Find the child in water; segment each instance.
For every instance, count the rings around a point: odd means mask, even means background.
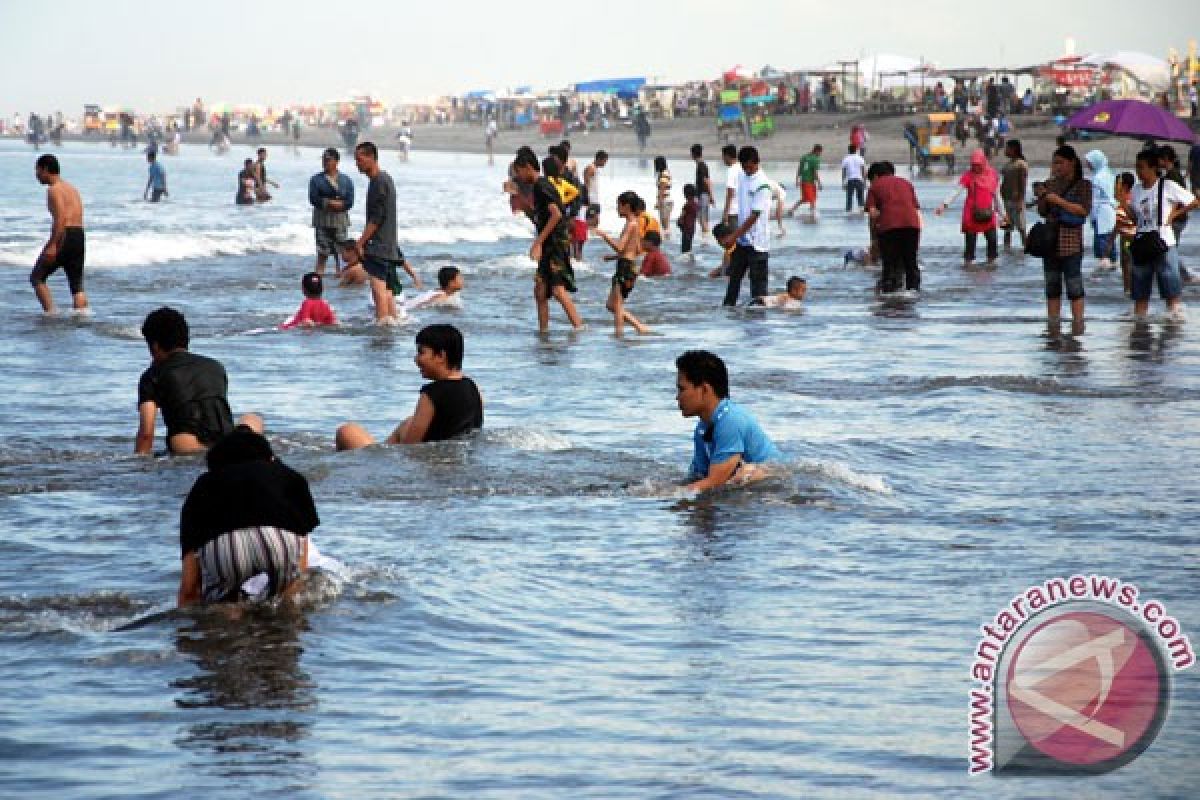
[[[723,249],[722,259],[719,265],[709,272],[708,276],[711,278],[717,278],[725,275],[733,252],[736,245]],[[719,243],[733,231],[728,223],[722,222],[714,226],[712,232],[715,239]]]
[[[768,308],[794,309],[802,306],[807,290],[807,283],[803,277],[793,276],[788,279],[785,292],[766,296],[759,299],[759,304]]]
[[[662,241],[658,233],[652,231],[645,234],[641,242],[641,250],[645,253],[639,274],[643,277],[664,277],[672,274],[669,262],[661,247]]]
[[[598,235],[615,251],[616,256],[607,256],[606,261],[615,258],[617,264],[606,308],[613,313],[616,337],[622,337],[624,324],[627,320],[640,335],[650,330],[624,308],[624,303],[631,292],[638,274],[637,258],[640,253],[642,241],[646,235],[642,231],[642,222],[645,205],[638,195],[631,191],[626,191],[617,197],[618,214],[625,219],[626,224],[618,240],[614,240],[605,232],[597,231]]]
[[[433,306],[441,306],[457,308],[462,308],[462,300],[459,293],[466,286],[461,271],[455,266],[446,266],[439,269],[437,276],[439,289],[425,292],[405,304],[405,311],[411,311],[421,308]]]
[[[299,326],[308,327],[313,327],[337,324],[336,316],[327,302],[322,299],[323,289],[323,281],[321,276],[313,271],[303,275],[301,286],[305,298],[299,310],[288,320],[281,325],[281,329],[288,329]]]

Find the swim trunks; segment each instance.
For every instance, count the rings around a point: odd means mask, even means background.
[[[612,284],[619,289],[623,299],[627,299],[633,289],[637,276],[637,272],[634,267],[634,263],[631,259],[619,258],[617,261],[617,267],[612,279]]]
[[[221,535],[204,545],[198,552],[202,577],[202,595],[207,602],[231,602],[241,599],[241,586],[247,580],[261,573],[266,575],[268,583],[265,597],[278,596],[300,573],[301,555],[303,551],[303,537],[289,531],[268,526],[237,529]]]
[[[556,286],[561,285],[569,291],[573,293],[577,291],[573,270],[571,266],[566,238],[556,233],[549,236],[543,244],[542,256],[539,261],[535,279],[541,281],[549,292]]]
[[[45,283],[48,277],[61,267],[65,272],[71,294],[83,292],[83,273],[85,257],[85,239],[83,227],[69,227],[64,230],[63,239],[58,249],[55,261],[51,264],[40,258],[30,275],[30,283],[35,286]]]

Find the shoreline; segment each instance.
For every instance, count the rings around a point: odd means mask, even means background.
[[[502,165],[524,144],[540,151],[564,138],[572,142],[574,156],[583,164],[600,148],[613,157],[650,159],[659,154],[673,161],[690,160],[689,148],[695,143],[703,144],[707,162],[719,161],[722,141],[718,138],[714,118],[655,119],[646,149],[641,151],[631,127],[619,125],[606,130],[571,133],[568,137],[544,137],[534,128],[498,131],[494,151],[496,162]],[[866,149],[867,161],[886,159],[901,167],[908,167],[911,151],[903,135],[904,123],[922,119],[924,114],[893,115],[888,117],[815,113],[775,116],[776,131],[769,137],[742,142],[757,146],[765,162],[797,162],[816,142],[823,144],[825,165],[837,165],[845,151],[851,125],[863,121],[870,135]],[[424,151],[487,155],[482,126],[476,125],[413,125],[411,154]],[[1014,129],[1008,138],[1019,138],[1030,166],[1048,166],[1060,129],[1045,115],[1010,117]],[[298,141],[282,133],[267,133],[253,139],[235,133],[233,147],[345,147],[341,138],[332,128],[304,128]],[[1081,156],[1096,148],[1106,153],[1113,168],[1130,169],[1141,144],[1137,140],[1115,137],[1069,141]],[[398,127],[384,126],[360,134],[359,141],[374,141],[381,151],[398,151]],[[955,175],[965,169],[970,153],[981,145],[973,138],[962,148],[955,141]],[[184,133],[184,143],[205,146],[211,138],[207,131]],[[106,141],[96,135],[68,134],[64,141]],[[934,174],[946,172],[945,163],[937,162],[930,168]],[[994,166],[1004,162],[1002,154],[991,159]],[[144,147],[144,138],[139,138],[139,148]],[[1186,145],[1175,143],[1181,151]]]

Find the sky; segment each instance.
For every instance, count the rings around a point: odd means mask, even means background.
[[[943,66],[1013,66],[1041,62],[1063,54],[1066,38],[1074,38],[1077,53],[1137,50],[1165,58],[1169,46],[1185,52],[1189,39],[1200,39],[1200,1],[1160,0],[1143,20],[1128,0],[1005,0],[987,5],[961,0],[867,0],[813,3],[802,0],[668,0],[664,2],[502,2],[498,0],[349,0],[210,0],[158,3],[124,0],[58,0],[54,2],[0,1],[0,114],[58,111],[78,117],[83,104],[130,105],[140,111],[168,111],[202,97],[206,103],[321,103],[367,92],[393,103],[479,89],[501,89],[523,85],[551,88],[591,79],[638,76],[669,81],[715,77],[730,66],[804,68],[881,52],[923,58]]]

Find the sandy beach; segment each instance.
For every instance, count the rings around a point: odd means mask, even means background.
[[[852,124],[862,120],[870,135],[867,148],[868,161],[886,159],[900,166],[909,164],[909,147],[902,134],[905,122],[924,120],[924,114],[878,116],[845,114],[810,113],[775,117],[776,130],[771,137],[753,140],[766,161],[796,161],[816,143],[824,144],[826,165],[835,165],[844,153]],[[632,127],[622,126],[588,133],[574,132],[568,137],[582,160],[601,148],[613,156],[628,157],[664,155],[672,159],[686,159],[692,143],[704,144],[708,160],[717,161],[722,140],[718,138],[714,118],[707,117],[652,120],[652,134],[645,150],[640,152]],[[485,153],[483,129],[475,124],[413,125],[412,151]],[[1050,117],[1043,115],[1010,117],[1013,127],[1010,137],[1020,139],[1030,165],[1048,166],[1059,130]],[[1071,142],[1081,154],[1095,148],[1105,151],[1114,167],[1131,168],[1141,143],[1131,139],[1103,137]],[[500,130],[495,147],[496,159],[504,159],[522,145],[529,144],[540,150],[559,139],[542,137],[536,129]],[[308,128],[301,131],[300,146],[343,146],[341,138],[330,128]],[[267,133],[253,140],[237,132],[233,136],[234,147],[247,145],[277,147],[293,145],[292,138],[279,133]],[[363,132],[359,141],[371,140],[384,150],[398,149],[398,128],[382,127]],[[980,144],[972,138],[965,148],[956,148],[956,170],[964,168],[970,152]],[[207,131],[194,131],[184,135],[184,142],[206,144],[210,138]],[[935,173],[946,170],[941,162],[932,165]],[[994,163],[1002,163],[1003,156],[996,156]]]

